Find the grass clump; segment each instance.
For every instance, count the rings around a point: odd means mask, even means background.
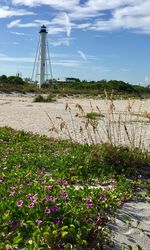
[[[45,97],[41,95],[37,95],[34,99],[33,102],[52,102],[56,101],[55,96],[51,94],[49,94],[49,95]]]
[[[150,157],[148,154],[137,150],[132,151],[126,148],[119,148],[112,145],[105,144],[99,145],[82,145],[65,141],[59,141],[42,136],[42,137],[21,131],[16,131],[9,128],[0,128],[0,165],[1,175],[0,177],[1,189],[0,214],[2,215],[0,229],[1,233],[0,240],[0,249],[5,249],[9,248],[30,250],[35,249],[100,249],[104,250],[112,249],[112,243],[110,239],[110,231],[107,225],[111,214],[118,208],[133,197],[136,186],[136,181],[142,169],[149,167]],[[129,181],[125,176],[132,178],[133,182]]]
[[[85,118],[91,119],[95,119],[94,120],[99,118],[103,118],[105,116],[103,114],[96,112],[88,112],[87,114],[86,112]]]

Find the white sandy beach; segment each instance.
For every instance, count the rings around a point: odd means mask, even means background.
[[[11,94],[13,95],[0,94],[0,126],[9,126],[15,129],[28,131],[42,135],[46,135],[50,137],[59,137],[64,139],[68,138],[66,131],[62,131],[58,135],[52,131],[48,130],[52,128],[52,124],[49,119],[47,113],[52,119],[57,128],[60,126],[61,120],[57,118],[61,116],[66,123],[72,137],[75,141],[82,142],[83,140],[79,132],[81,126],[85,127],[84,126],[82,119],[77,118],[79,117],[74,118],[75,114],[80,111],[76,108],[76,104],[80,104],[83,108],[85,112],[97,111],[96,105],[105,116],[103,119],[99,119],[97,128],[98,134],[96,138],[94,138],[95,142],[107,141],[106,131],[107,129],[106,123],[108,124],[107,117],[106,117],[108,105],[107,105],[105,100],[102,100],[66,98],[59,99],[55,102],[49,103],[33,103],[34,95],[27,95]],[[150,123],[146,118],[135,115],[131,118],[127,113],[128,100],[116,100],[114,102],[115,108],[114,115],[114,119],[118,119],[120,114],[124,120],[128,121],[127,124],[128,131],[130,132],[130,137],[134,137],[133,140],[137,141],[137,147],[139,143],[140,137],[141,135],[142,139],[143,147],[150,148]],[[132,106],[132,113],[137,114],[141,108],[141,112],[146,112],[150,113],[150,99],[142,101],[138,100],[130,101],[130,105]],[[110,133],[114,134],[114,140],[120,142],[120,144],[130,144],[124,130],[123,125],[119,136],[117,133],[118,128],[117,127]],[[71,113],[65,111],[65,106],[67,102],[71,109]],[[87,137],[87,133],[84,133],[83,137]],[[71,114],[73,117],[74,122],[72,122]],[[132,124],[129,123],[132,118]]]
[[[47,113],[58,127],[61,120],[55,117],[63,117],[71,133],[75,140],[81,141],[81,135],[79,131],[82,122],[78,117],[75,123],[72,123],[72,121],[70,113],[65,111],[65,106],[67,102],[71,108],[71,114],[74,116],[77,112],[76,103],[80,104],[86,112],[90,112],[92,109],[96,112],[96,106],[98,106],[102,113],[105,115],[107,111],[107,106],[104,100],[65,98],[59,99],[55,102],[49,103],[33,103],[34,95],[22,95],[14,94],[10,95],[4,94],[0,94],[0,126],[9,126],[15,129],[28,131],[42,135],[53,136],[58,137],[57,133],[48,130],[52,127],[52,125],[47,115]],[[143,250],[150,250],[150,205],[149,200],[137,202],[133,201],[126,204],[119,212],[117,221],[113,228],[115,244],[115,250],[123,249],[130,249],[126,246],[131,245],[133,250],[138,250],[137,244],[141,246]],[[133,124],[129,125],[132,131],[132,126],[135,126],[134,131],[138,139],[138,133],[143,133],[143,144],[148,150],[150,147],[150,125],[145,118],[136,116],[135,119],[139,119]],[[150,113],[150,99],[142,102],[139,100],[135,100],[131,111],[138,114],[139,107],[144,111],[141,111]],[[123,115],[126,110],[128,101],[124,100],[114,100],[116,116],[119,113]],[[126,215],[130,215],[132,220],[132,225],[135,225],[138,220],[142,223],[138,227],[144,229],[144,232],[134,227],[128,227],[123,218]],[[104,123],[101,119],[100,122],[99,129],[101,138],[105,139],[105,130],[101,128]],[[62,138],[67,138],[63,131],[58,135]],[[73,125],[78,134],[74,135],[74,132]],[[126,248],[121,247],[124,242],[126,247]],[[130,122],[130,117],[126,117]],[[91,108],[90,102],[93,106]],[[123,134],[122,138],[124,138]]]

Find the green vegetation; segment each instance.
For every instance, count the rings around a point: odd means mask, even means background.
[[[37,84],[30,81],[32,80],[28,79],[23,80],[23,79],[19,77],[13,76],[8,77],[4,75],[0,76],[0,77],[0,91],[10,93],[14,91],[16,91],[22,93],[26,93],[30,92],[35,93],[50,93],[48,92],[61,95],[59,96],[76,95],[93,96],[103,98],[105,97],[104,92],[105,89],[109,94],[113,90],[116,98],[127,98],[131,97],[138,98],[145,98],[150,97],[150,90],[149,85],[146,87],[136,85],[132,85],[128,83],[121,81],[112,80],[108,81],[104,80],[96,81],[87,82],[89,81],[80,81],[80,79],[72,78],[66,78],[66,82],[61,82],[53,81],[53,84],[49,83],[44,83],[41,89],[37,88]]]
[[[129,84],[122,81],[111,80],[111,81],[102,80],[97,82],[93,81],[89,82],[84,81],[80,82],[72,82],[60,83],[56,85],[52,85],[51,88],[53,92],[59,93],[62,95],[80,95],[80,94],[92,96],[100,96],[98,97],[103,98],[105,97],[104,90],[105,90],[109,93],[113,91],[116,99],[119,98],[131,98],[129,97],[142,98],[149,97],[150,95],[150,88],[146,87],[138,86]]]
[[[41,95],[36,96],[33,101],[34,102],[52,102],[56,101],[55,96],[51,94],[47,95],[49,96],[44,97]]]
[[[43,136],[42,137],[21,131],[14,131],[12,128],[0,128],[0,164],[1,174],[0,178],[1,190],[0,211],[1,217],[0,234],[0,249],[22,249],[26,250],[41,249],[45,250],[50,249],[54,250],[59,249],[100,249],[104,250],[112,249],[113,244],[111,243],[110,232],[107,223],[113,215],[116,209],[120,207],[134,196],[137,189],[141,187],[149,192],[149,185],[143,180],[141,175],[150,165],[150,155],[137,149],[132,150],[125,147],[117,147],[110,144],[92,145],[83,145],[72,143],[68,141],[59,141]]]
[[[85,117],[89,119],[96,119],[104,117],[104,115],[100,113],[96,112],[88,112],[90,113],[86,113]]]

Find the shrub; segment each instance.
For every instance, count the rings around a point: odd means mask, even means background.
[[[34,98],[33,102],[52,102],[56,101],[56,100],[52,94],[50,94],[46,97],[41,96],[43,95],[39,95]]]

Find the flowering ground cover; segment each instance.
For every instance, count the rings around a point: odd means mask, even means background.
[[[132,151],[127,148],[120,148],[110,145],[101,145],[93,146],[74,144],[67,141],[57,141],[46,137],[42,137],[21,131],[15,131],[10,128],[0,128],[0,167],[1,171],[0,182],[0,213],[1,217],[0,232],[0,249],[22,249],[26,250],[41,249],[50,249],[54,250],[61,249],[103,249],[112,249],[113,245],[110,235],[109,223],[113,218],[115,211],[134,196],[137,189],[142,187],[148,190],[149,186],[142,180],[140,172],[143,168],[149,167],[150,158],[148,153],[136,150]]]

